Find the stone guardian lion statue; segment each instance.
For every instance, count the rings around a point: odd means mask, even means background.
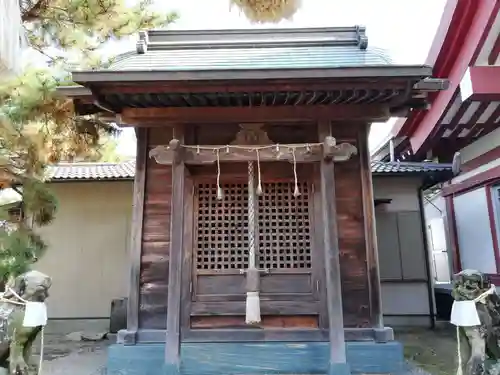
[[[25,311],[25,306],[14,303],[19,301],[15,293],[24,300],[31,302],[45,302],[49,294],[48,292],[53,282],[50,277],[38,271],[29,271],[15,278],[12,283],[7,285],[6,290],[0,302],[0,375],[6,374],[13,375],[34,375],[30,361],[31,353],[33,344],[42,330],[42,326],[36,327],[24,327],[23,323]]]
[[[459,373],[466,375],[500,375],[500,369],[499,363],[500,357],[500,348],[499,344],[500,332],[500,297],[495,293],[487,295],[479,301],[476,301],[476,307],[480,323],[478,326],[473,326],[459,327],[459,335],[463,368],[459,369]],[[490,278],[486,275],[478,271],[472,270],[465,270],[455,275],[452,295],[455,301],[471,301],[476,299],[491,288],[492,284]]]

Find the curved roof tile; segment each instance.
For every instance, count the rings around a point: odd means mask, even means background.
[[[135,160],[130,160],[119,163],[63,163],[49,167],[47,171],[47,179],[51,181],[72,180],[110,180],[133,179],[135,175]],[[426,163],[402,162],[389,162],[373,161],[371,164],[372,174],[377,175],[412,174],[422,174],[440,172],[451,173],[452,169],[450,164]]]

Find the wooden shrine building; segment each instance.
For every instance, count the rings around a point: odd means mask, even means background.
[[[108,374],[313,374],[392,373],[400,370],[403,362],[402,346],[393,340],[392,329],[383,326],[374,220],[374,207],[367,137],[370,125],[424,106],[429,92],[445,89],[445,81],[432,79],[430,66],[394,66],[380,51],[369,49],[364,27],[345,28],[201,31],[152,31],[141,33],[136,51],[122,55],[106,70],[73,72],[73,80],[84,87],[75,87],[72,96],[79,113],[115,116],[121,126],[134,126],[138,138],[132,237],[130,243],[130,291],[128,299],[128,326],[109,351]]]

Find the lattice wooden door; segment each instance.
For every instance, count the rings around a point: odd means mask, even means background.
[[[257,267],[263,269],[270,269],[269,273],[261,277],[261,315],[315,315],[319,313],[317,278],[313,273],[315,257],[313,253],[311,219],[313,210],[312,203],[312,185],[306,182],[300,184],[301,196],[293,197],[294,187],[293,182],[263,183],[263,195],[258,198],[258,236]],[[191,316],[210,315],[244,316],[245,308],[245,277],[239,271],[247,268],[248,261],[247,210],[247,185],[243,183],[223,184],[224,198],[221,202],[217,200],[217,184],[201,182],[195,185],[195,200],[193,266],[193,285],[191,295]]]

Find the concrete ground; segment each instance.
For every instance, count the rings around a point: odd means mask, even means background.
[[[107,321],[89,321],[85,322],[77,321],[58,321],[49,323],[45,330],[44,339],[44,347],[42,371],[43,375],[105,375],[106,354],[106,350],[109,345],[115,342],[115,335],[108,335],[107,339],[96,341],[76,341],[66,336],[74,332],[97,333],[106,332],[107,326]],[[36,342],[33,362],[38,363],[39,357],[40,342]]]
[[[46,330],[45,337],[44,361],[42,375],[105,375],[106,350],[109,345],[115,342],[115,336],[109,337],[105,340],[93,342],[87,341],[74,341],[65,336],[71,332],[84,331],[88,333],[104,332],[106,326],[102,322],[81,324],[69,321],[55,324],[53,321]],[[408,361],[408,365],[405,373],[399,375],[454,375],[456,371],[456,350],[455,331],[448,325],[444,325],[433,331],[425,329],[402,329],[396,330],[396,339],[403,343],[405,347],[405,356]],[[35,348],[39,348],[38,342]]]

